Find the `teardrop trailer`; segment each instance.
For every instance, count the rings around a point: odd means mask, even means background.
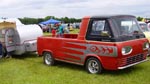
[[[139,26],[135,17],[131,15],[111,15],[107,16],[94,16],[92,17],[88,16],[83,18],[82,21],[80,30],[79,34],[64,34],[63,38],[54,37],[50,37],[46,36],[38,37],[37,44],[37,49],[39,56],[44,56],[43,59],[45,64],[48,65],[52,65],[54,64],[56,60],[85,66],[87,71],[94,74],[97,73],[101,73],[103,69],[110,70],[115,70],[124,69],[143,62],[147,61],[146,57],[147,57],[148,50],[149,46],[148,40],[147,40],[142,32],[139,28]]]
[[[18,22],[19,21],[20,24],[20,21],[19,20],[16,21],[12,20],[14,21],[7,21],[9,20],[3,21],[4,20],[0,21],[0,58],[4,57],[4,55],[5,57],[7,52],[11,52],[12,55],[21,55],[27,52],[35,52],[37,49],[37,38],[38,36],[42,36],[43,34],[42,30],[41,29],[38,25],[31,25],[17,24]]]

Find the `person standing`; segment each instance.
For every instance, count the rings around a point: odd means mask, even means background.
[[[59,23],[58,31],[59,37],[63,37],[63,32],[64,34],[63,27],[61,24],[62,23]]]
[[[52,37],[55,37],[56,35],[56,29],[54,28],[52,28]]]

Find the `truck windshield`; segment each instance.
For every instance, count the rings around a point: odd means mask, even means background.
[[[118,27],[117,26],[118,30],[117,28],[119,36],[133,36],[135,34],[140,34],[141,32],[141,31],[135,18],[119,17],[116,17],[118,18],[114,18],[116,19],[114,20]]]

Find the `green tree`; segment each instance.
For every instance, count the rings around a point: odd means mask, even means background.
[[[138,21],[142,21],[143,17],[138,16],[137,19]]]
[[[27,18],[29,17],[19,18],[19,20],[24,24],[39,24],[39,23],[50,19],[51,18],[62,21],[62,22],[67,23],[81,22],[81,19],[71,18],[66,17],[58,18],[54,16],[47,16],[44,18]]]

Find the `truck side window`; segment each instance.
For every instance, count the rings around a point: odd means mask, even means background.
[[[90,22],[86,37],[87,40],[104,41],[110,41],[110,39],[112,35],[111,34],[111,30],[109,24],[107,20],[104,19],[100,20],[102,19],[98,20],[93,20]]]
[[[104,31],[105,21],[106,20],[100,20],[96,21],[93,21],[91,33],[89,34],[94,35],[100,35],[101,31]]]

